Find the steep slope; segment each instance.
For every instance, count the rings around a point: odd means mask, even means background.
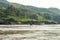
[[[27,21],[32,21],[45,22],[43,21],[48,22],[59,22],[60,24],[60,9],[54,8],[39,8],[31,6],[27,6],[16,3],[12,3],[7,1],[8,0],[2,0],[4,1],[0,0],[0,23],[2,20],[6,22],[7,21],[9,21],[13,19],[15,21],[21,22],[22,21],[26,22]]]
[[[0,0],[0,7],[6,8],[9,4],[9,2],[5,0]]]

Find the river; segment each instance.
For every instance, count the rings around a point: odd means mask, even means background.
[[[0,25],[0,40],[60,40],[60,25],[58,24],[56,25]]]

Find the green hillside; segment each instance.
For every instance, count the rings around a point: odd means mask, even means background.
[[[49,24],[56,23],[60,23],[60,9],[54,8],[39,8],[31,6],[27,6],[16,3],[11,3],[5,0],[1,1],[3,0],[0,0],[0,24],[11,24],[12,21],[14,23],[19,22],[23,22],[21,23],[26,22],[27,23],[28,22],[32,23],[30,22],[36,22],[43,23],[43,22],[48,24],[49,22]]]

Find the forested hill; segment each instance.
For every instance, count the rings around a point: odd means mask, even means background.
[[[60,23],[60,9],[54,8],[39,8],[31,6],[27,6],[16,3],[12,3],[7,1],[8,0],[0,0],[0,24],[5,24],[6,23],[7,24],[13,22],[11,23],[18,22],[38,22],[42,23],[40,22],[53,23]]]

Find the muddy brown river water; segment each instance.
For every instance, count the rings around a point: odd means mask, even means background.
[[[0,25],[0,40],[60,40],[60,25]]]

